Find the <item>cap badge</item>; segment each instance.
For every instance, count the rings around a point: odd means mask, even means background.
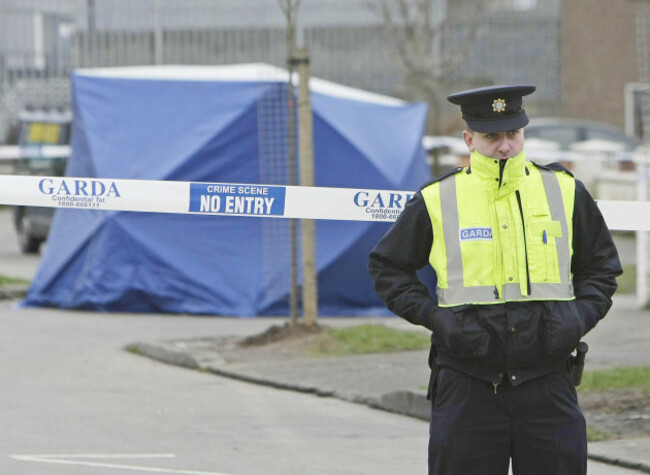
[[[505,111],[506,107],[506,103],[504,99],[495,99],[492,105],[492,108],[494,112],[500,113]]]

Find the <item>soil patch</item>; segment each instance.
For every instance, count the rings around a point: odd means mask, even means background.
[[[293,324],[287,323],[283,325],[273,325],[261,333],[246,337],[221,337],[211,341],[211,345],[227,362],[231,363],[261,361],[284,361],[299,358],[308,358],[308,349],[316,340],[319,336],[328,331],[329,327],[322,325],[306,325],[302,323]]]
[[[238,344],[243,347],[250,347],[267,345],[281,341],[287,343],[287,340],[296,342],[324,332],[329,328],[319,324],[309,325],[302,323],[291,324],[290,322],[283,325],[273,325],[262,333],[243,338]]]
[[[609,433],[615,439],[626,438],[650,437],[650,391],[642,388],[627,388],[625,389],[615,389],[598,392],[579,392],[579,400],[587,421],[588,426],[597,430]]]

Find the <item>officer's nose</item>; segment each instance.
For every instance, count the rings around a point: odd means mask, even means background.
[[[498,145],[498,151],[503,154],[509,154],[507,153],[512,149],[510,141],[508,137],[502,137]]]

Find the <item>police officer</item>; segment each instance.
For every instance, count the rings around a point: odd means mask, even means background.
[[[419,190],[407,204],[402,214],[371,252],[369,266],[377,291],[392,313],[432,331],[430,395],[432,400],[429,446],[429,473],[437,475],[507,475],[510,461],[515,475],[577,475],[586,473],[586,426],[570,376],[570,355],[585,334],[608,312],[622,269],[612,238],[597,206],[581,182],[559,164],[544,166],[525,161],[524,128],[528,121],[521,99],[535,90],[535,86],[500,86],[463,91],[447,98],[459,106],[467,127],[462,136],[470,152],[470,165],[441,176]],[[416,271],[430,264],[437,274],[436,299],[419,279]]]

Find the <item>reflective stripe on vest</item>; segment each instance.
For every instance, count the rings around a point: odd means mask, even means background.
[[[523,295],[520,283],[503,283],[501,290],[502,295],[499,296],[496,285],[482,286],[465,286],[464,274],[459,233],[460,228],[457,195],[456,179],[463,179],[462,175],[455,175],[439,182],[440,192],[441,215],[447,260],[447,288],[437,287],[438,298],[440,306],[452,306],[466,304],[494,304],[506,301],[537,300],[569,300],[574,298],[570,267],[571,256],[570,239],[571,234],[566,218],[565,205],[558,176],[555,172],[539,169],[552,220],[558,222],[561,227],[561,237],[554,238],[557,252],[560,282],[530,282],[530,295]],[[520,276],[520,280],[527,277]]]
[[[561,222],[562,238],[556,241],[556,244],[560,269],[560,276],[562,280],[562,284],[566,284],[570,290],[572,297],[573,293],[570,268],[571,262],[569,239],[570,234],[568,229],[562,194],[556,173],[545,170],[540,170],[551,214],[552,220]]]

